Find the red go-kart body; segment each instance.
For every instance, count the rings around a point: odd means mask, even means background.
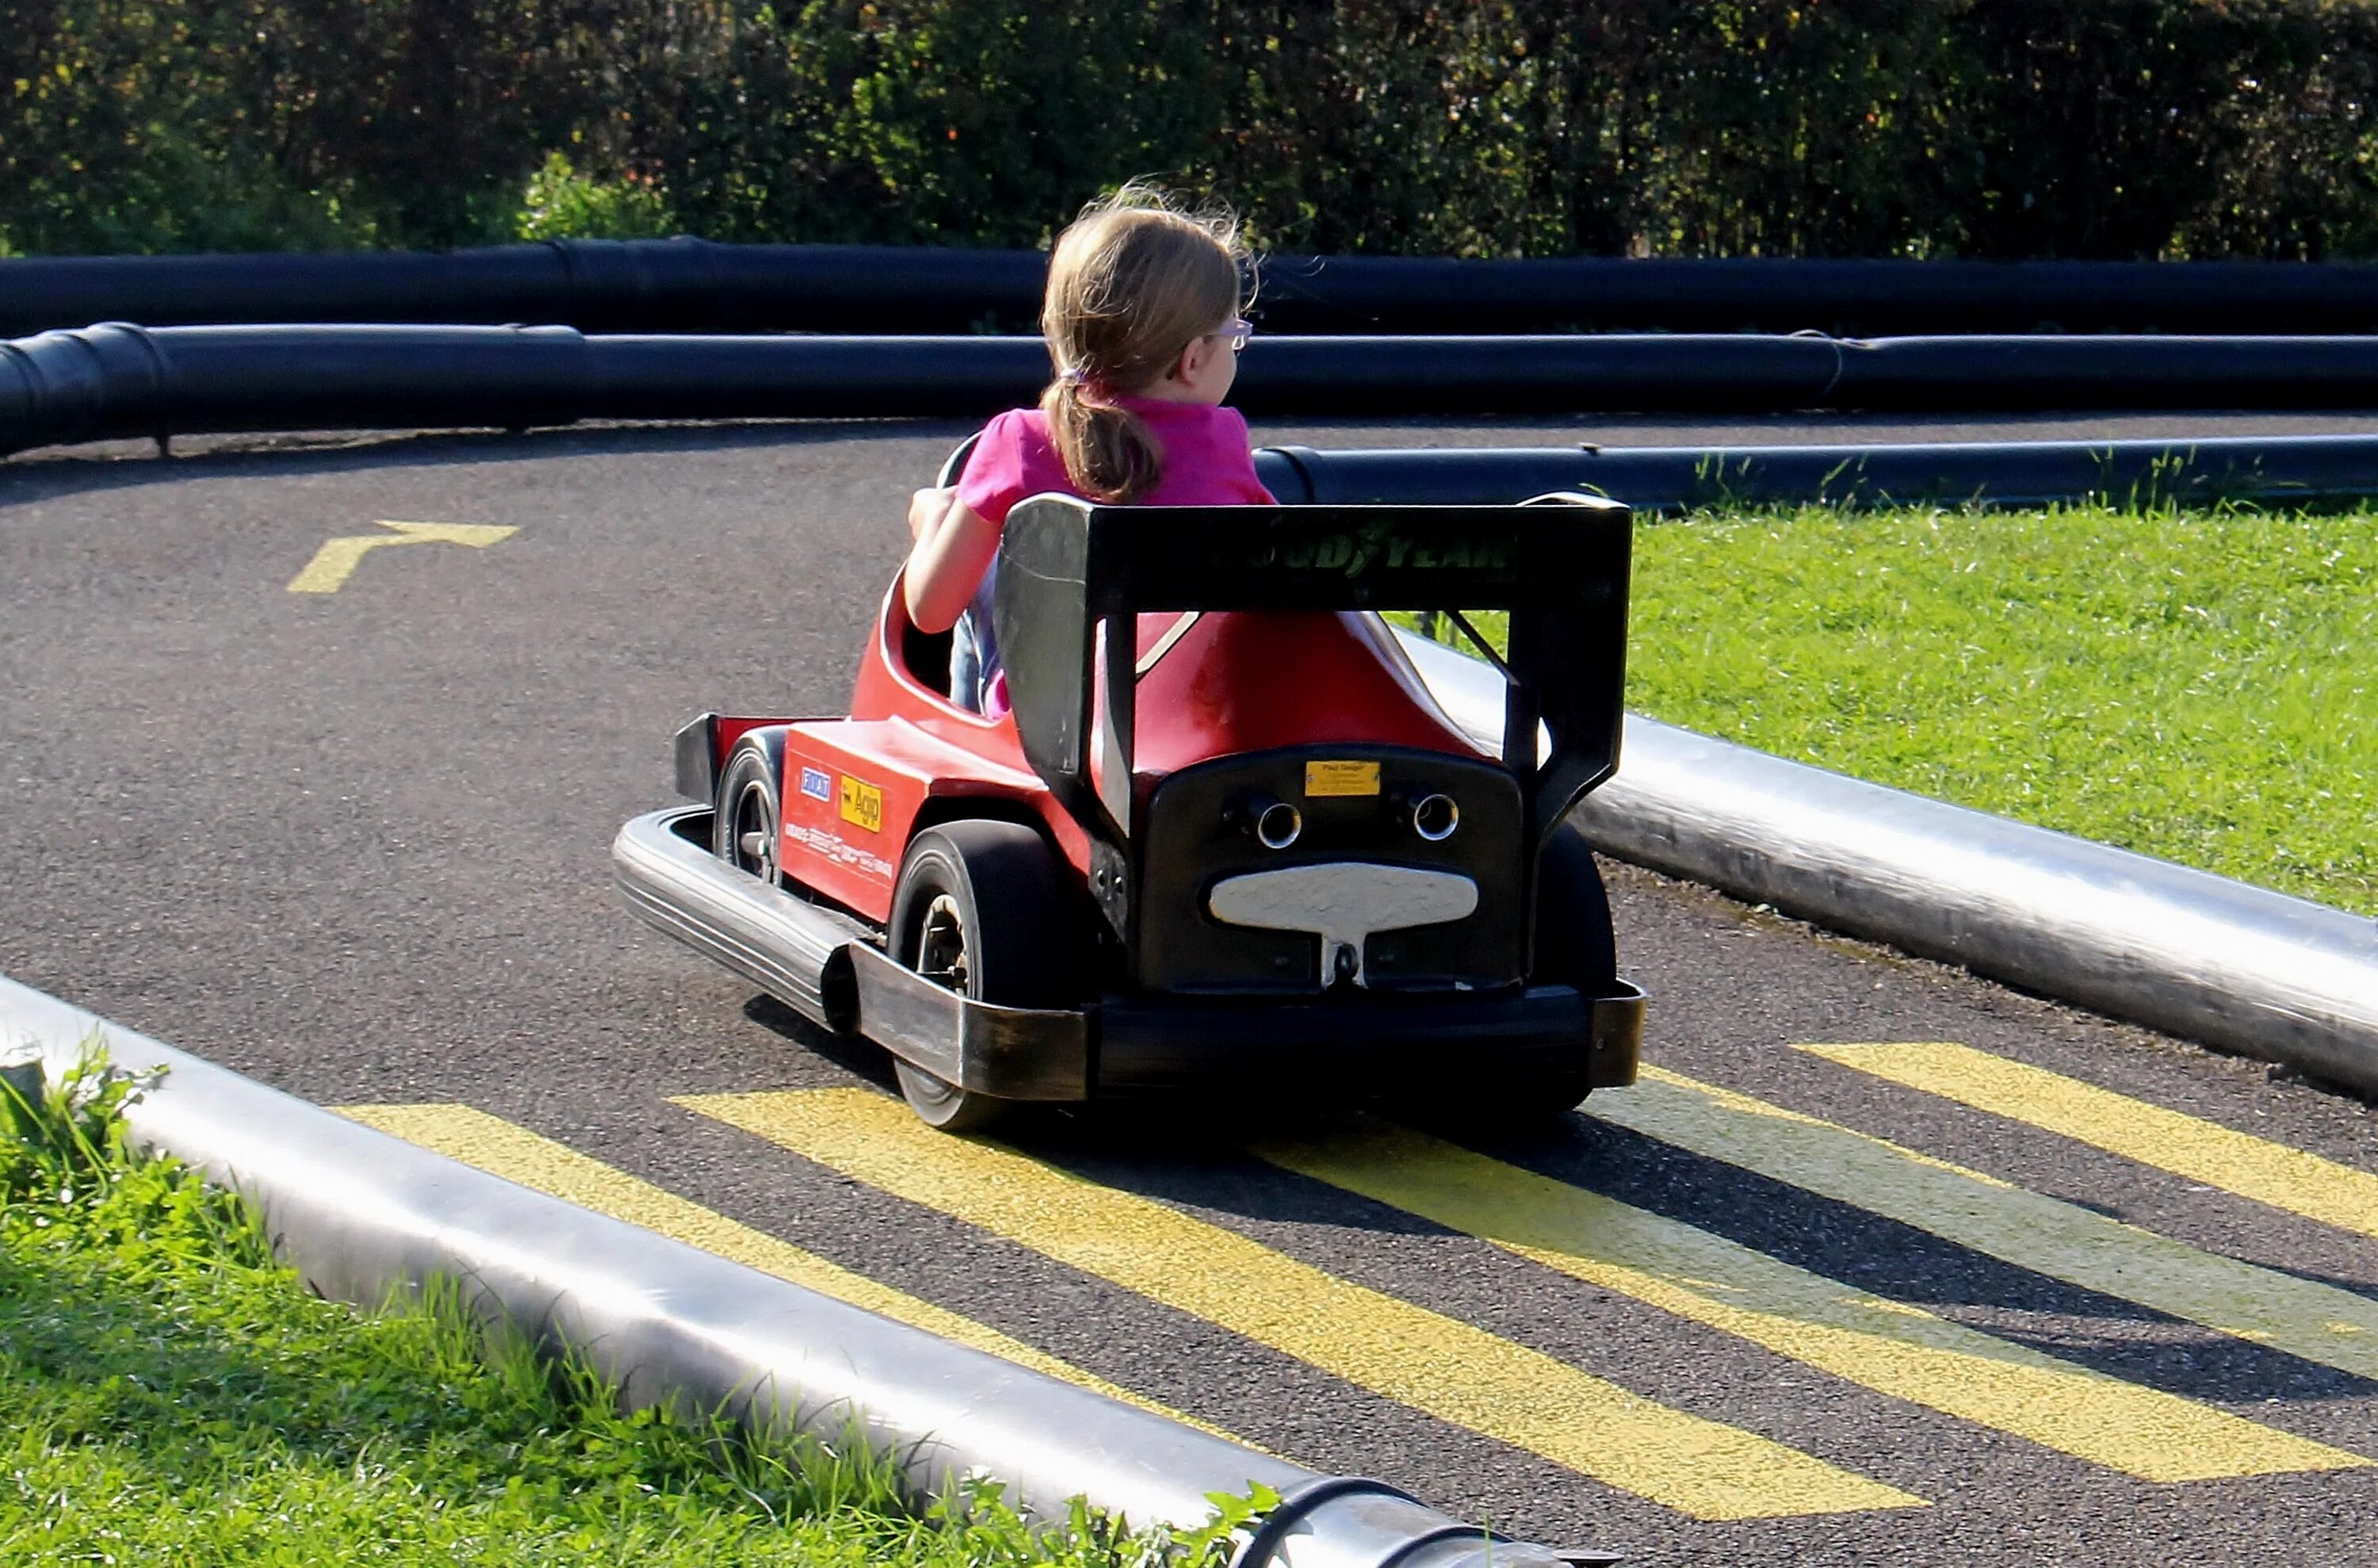
[[[985,718],[947,696],[949,637],[919,633],[895,580],[866,644],[848,718],[703,717],[678,735],[679,790],[703,804],[631,821],[617,845],[623,884],[639,912],[832,1029],[867,1035],[893,1052],[911,1104],[937,1126],[975,1128],[1019,1101],[1085,1101],[1213,1081],[1323,1084],[1342,1094],[1389,1093],[1554,1110],[1634,1075],[1643,999],[1615,974],[1608,916],[1591,855],[1560,816],[1615,765],[1615,650],[1623,638],[1625,509],[1388,508],[1175,509],[1159,518],[1048,498],[1019,506],[1002,545],[998,621],[1015,711]],[[1523,737],[1516,754],[1447,712],[1398,636],[1363,606],[1398,597],[1512,607],[1507,732]]]
[[[781,865],[784,874],[879,923],[889,922],[902,850],[919,826],[987,814],[1028,814],[1082,877],[1090,875],[1090,841],[1025,760],[1013,713],[991,718],[960,708],[909,666],[906,648],[932,642],[913,631],[896,580],[863,654],[848,719],[718,718],[715,742],[722,756],[740,732],[785,723]],[[1375,620],[1351,613],[1227,612],[1199,616],[1140,682],[1136,783],[1143,793],[1172,771],[1217,758],[1291,747],[1400,746],[1483,759],[1398,661],[1392,639]],[[1183,617],[1138,616],[1138,655],[1146,656]]]

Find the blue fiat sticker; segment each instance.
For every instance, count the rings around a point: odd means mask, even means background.
[[[829,802],[834,798],[829,773],[805,766],[801,769],[799,787],[802,795],[823,802]]]

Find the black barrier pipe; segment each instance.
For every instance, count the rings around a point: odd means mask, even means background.
[[[2025,261],[1572,258],[1487,260],[1347,256],[1268,259],[1262,268],[1261,315],[1267,329],[1302,332],[1820,332],[1844,335],[2150,332],[2254,335],[2378,332],[2378,265],[2336,263]]]
[[[0,343],[0,452],[81,440],[214,431],[556,426],[585,418],[660,419],[979,416],[1036,399],[1049,368],[1039,339],[980,336],[954,338],[584,336],[569,328],[349,326],[145,328],[117,323]],[[2378,341],[2356,339],[2005,338],[1878,340],[1654,335],[1547,338],[1272,338],[1248,347],[1235,401],[1249,413],[1275,416],[1853,408],[2000,410],[2165,407],[2378,407]]]
[[[656,336],[588,338],[568,328],[355,326],[148,328],[112,323],[0,344],[0,452],[88,440],[225,431],[559,426],[588,418],[668,419],[984,415],[1037,397],[1049,364],[1037,338],[884,339]]]
[[[1592,411],[1988,410],[2378,407],[2378,340],[2356,337],[1970,336],[1847,340],[1813,335],[1605,334],[1520,337],[1363,336],[1257,338],[1245,352],[1234,401],[1252,414],[1539,413]]]
[[[1257,473],[1275,496],[1291,504],[1495,504],[1569,489],[1613,496],[1641,511],[1674,511],[1723,503],[1868,505],[1928,501],[2035,505],[2101,496],[2124,503],[2243,500],[2297,505],[2378,495],[2378,435],[2070,442],[2049,441],[1829,446],[1333,450],[1264,448],[1255,454]]]
[[[1820,406],[1839,381],[1844,359],[1839,341],[1813,336],[1614,334],[1516,337],[1373,336],[1258,337],[1245,350],[1231,401],[1249,413],[1353,415],[1539,413],[1680,407],[1741,412]]]
[[[557,241],[457,251],[41,258],[0,261],[0,337],[124,317],[157,325],[283,322],[562,323],[593,332],[818,331],[901,333],[1032,330],[1047,258],[1040,251],[842,246],[727,245],[681,238],[664,241]],[[1351,256],[1267,258],[1258,309],[1267,331],[1303,333],[1820,331],[1848,334],[2069,332],[2324,334],[2378,332],[2378,265],[2329,263],[1545,259],[1492,260]]]
[[[248,253],[155,257],[60,257],[0,260],[0,337],[105,320],[133,318],[153,325],[318,323],[501,324],[524,321],[567,324],[587,332],[745,332],[788,330],[964,332],[987,324],[1028,331],[1036,320],[1047,257],[1038,251],[956,251],[924,247],[724,245],[684,238],[667,241],[558,241],[443,252]]]
[[[1015,337],[704,337],[639,335],[587,338],[599,387],[600,417],[640,419],[980,416],[1036,402],[1050,375],[1050,361],[1040,339]]]
[[[2282,407],[2378,407],[2378,341],[2350,336],[2238,337],[2206,336],[1972,336],[1840,340],[1844,359],[1841,380],[1823,399],[1831,406],[1851,409]]]

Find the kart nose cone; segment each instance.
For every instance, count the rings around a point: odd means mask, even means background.
[[[1478,908],[1478,887],[1470,877],[1448,872],[1365,862],[1332,862],[1283,868],[1224,878],[1208,894],[1208,910],[1218,921],[1248,927],[1315,933],[1322,939],[1320,975],[1328,981],[1344,973],[1351,956],[1352,983],[1364,985],[1363,947],[1371,934],[1466,918]]]

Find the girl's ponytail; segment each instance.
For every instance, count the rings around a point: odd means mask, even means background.
[[[1084,395],[1084,383],[1077,372],[1055,378],[1041,396],[1040,406],[1068,475],[1087,497],[1103,502],[1129,504],[1153,490],[1161,478],[1163,453],[1156,437],[1140,416],[1125,408],[1091,401]]]
[[[1112,401],[1159,381],[1191,343],[1242,313],[1241,247],[1235,225],[1225,214],[1182,212],[1150,187],[1134,183],[1090,207],[1060,235],[1052,250],[1041,323],[1057,372],[1039,403],[1069,476],[1085,496],[1126,504],[1153,491],[1162,478],[1164,452],[1144,419]]]

